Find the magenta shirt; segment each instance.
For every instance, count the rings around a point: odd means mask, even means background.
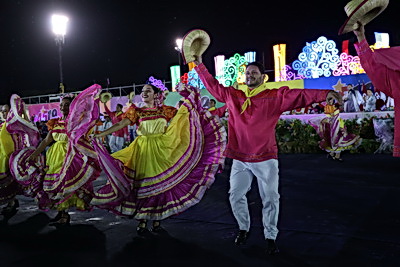
[[[394,142],[393,157],[400,157],[400,132],[398,128],[400,125],[400,101],[399,103],[400,95],[400,47],[396,47],[384,49],[378,49],[373,52],[365,39],[361,42],[354,45],[360,58],[361,64],[375,87],[387,95],[394,99],[395,111],[395,119]]]
[[[331,90],[307,89],[290,89],[287,87],[282,87],[278,89],[268,89],[258,94],[251,98],[251,106],[250,104],[242,115],[241,108],[246,99],[245,93],[232,87],[224,87],[209,73],[204,64],[200,64],[195,69],[206,88],[213,95],[217,101],[225,103],[229,111],[228,126],[228,143],[225,152],[225,156],[245,162],[257,162],[278,158],[278,150],[275,137],[275,128],[280,116],[283,112],[310,105],[315,102],[321,102],[325,100],[327,93]]]

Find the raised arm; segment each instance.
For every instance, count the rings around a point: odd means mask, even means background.
[[[203,57],[194,55],[197,58],[194,62],[196,65],[195,69],[201,80],[202,81],[206,88],[210,93],[212,95],[220,102],[222,102],[226,103],[226,102],[230,88],[226,87],[219,83],[219,81],[212,76],[208,71],[204,64],[202,62],[202,58]]]
[[[376,87],[383,92],[388,95],[392,95],[392,89],[390,84],[389,79],[386,79],[389,71],[388,67],[383,64],[378,62],[376,58],[375,52],[372,51],[366,39],[365,34],[365,29],[363,24],[358,23],[359,27],[353,32],[357,37],[358,43],[354,44],[358,55],[359,55],[361,64],[363,68],[374,85]]]
[[[45,139],[44,138],[35,150],[27,159],[27,161],[31,161],[36,159],[38,155],[43,152],[46,148],[48,146],[54,141],[52,134],[52,131],[49,131]]]
[[[103,103],[105,111],[110,117],[112,120],[113,120],[115,116],[115,112],[110,111],[107,105],[105,104],[107,103]]]
[[[127,127],[131,122],[131,120],[127,118],[125,118],[123,119],[106,130],[98,134],[95,134],[94,137],[101,137],[106,136],[125,127]]]
[[[318,103],[323,101],[327,101],[333,98],[337,100],[340,105],[342,101],[340,94],[332,90],[310,89],[290,89],[287,87],[282,87],[278,89],[278,96],[281,100],[281,112],[289,111],[294,109],[299,108],[305,107],[314,103]]]
[[[353,31],[356,36],[359,43],[360,43],[364,40],[366,39],[365,34],[365,29],[364,25],[359,22],[357,23],[359,27],[355,30]]]

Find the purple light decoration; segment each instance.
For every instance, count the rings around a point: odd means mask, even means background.
[[[164,83],[160,80],[157,79],[152,76],[150,76],[147,83],[150,84],[151,84],[156,87],[163,91],[165,91],[169,89],[166,87],[165,87]]]
[[[283,69],[281,71],[281,75],[282,81],[294,80],[305,79],[305,77],[301,75],[295,74],[297,73],[291,70],[293,70],[291,66],[289,65],[285,65]]]

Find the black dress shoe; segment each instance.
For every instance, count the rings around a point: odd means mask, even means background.
[[[147,227],[138,227],[136,228],[138,236],[140,236],[144,237],[150,235],[151,235],[149,229],[148,231]]]
[[[61,219],[62,213],[63,212],[58,212],[56,216],[52,219],[49,220],[50,223],[59,221]]]
[[[15,198],[12,205],[8,205],[2,209],[1,213],[4,217],[9,219],[10,218],[14,216],[17,212],[19,207],[19,201],[16,199]]]
[[[246,243],[248,236],[248,232],[245,230],[240,230],[238,233],[238,234],[235,240],[235,244],[238,245],[242,245]]]
[[[275,242],[275,240],[271,239],[266,239],[267,246],[266,249],[266,253],[270,255],[273,255],[279,253],[279,250]]]
[[[66,212],[62,212],[60,218],[56,221],[53,222],[48,225],[58,227],[69,226],[70,224],[70,215]]]
[[[166,230],[162,227],[159,225],[155,226],[154,225],[151,229],[151,232],[155,233],[159,233],[166,232]]]

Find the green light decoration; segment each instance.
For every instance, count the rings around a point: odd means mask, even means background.
[[[180,67],[179,65],[175,65],[170,67],[171,78],[172,86],[172,91],[175,91],[175,86],[176,88],[177,83],[179,83],[181,74],[180,73]]]
[[[244,73],[246,68],[247,62],[245,57],[240,55],[241,54],[235,53],[234,56],[224,61],[223,74],[224,72],[223,76],[216,77],[217,80],[222,84],[227,87],[228,86],[232,86],[235,82],[239,82],[238,81],[239,74]]]

